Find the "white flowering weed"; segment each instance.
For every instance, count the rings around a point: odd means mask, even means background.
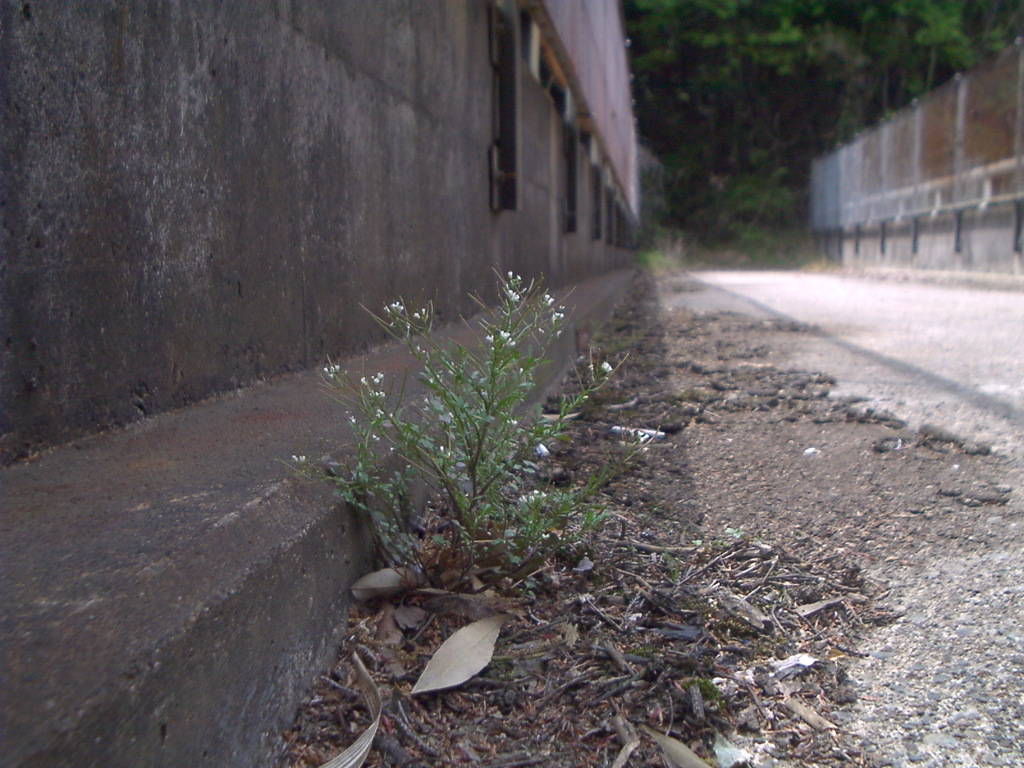
[[[539,444],[554,445],[563,435],[566,416],[577,409],[614,372],[603,364],[577,395],[563,399],[555,418],[541,418],[540,408],[525,406],[534,389],[538,368],[547,362],[548,345],[565,327],[565,310],[537,285],[511,273],[498,284],[499,306],[485,310],[474,348],[431,338],[433,311],[430,305],[411,312],[401,300],[387,305],[378,320],[391,336],[402,341],[421,368],[418,378],[426,392],[425,398],[406,398],[405,389],[377,374],[346,383],[333,368],[324,369],[329,381],[339,386],[339,398],[363,417],[352,422],[357,438],[354,460],[332,479],[347,502],[364,513],[371,525],[379,555],[388,565],[416,565],[435,586],[458,589],[475,577],[512,583],[528,575],[556,549],[578,540],[598,524],[603,511],[589,500],[616,470],[592,476],[580,487],[537,489],[535,451]],[[430,522],[411,529],[409,503],[411,482],[422,481],[440,502]],[[398,462],[385,460],[397,454]]]

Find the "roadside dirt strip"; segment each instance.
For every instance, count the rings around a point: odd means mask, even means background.
[[[835,718],[861,745],[869,764],[883,766],[1015,766],[1024,764],[1024,509],[1020,495],[1024,434],[1015,407],[1003,399],[1022,383],[1004,369],[1024,363],[1024,327],[998,308],[1024,307],[1022,293],[871,281],[859,277],[733,274],[663,279],[663,302],[686,318],[696,308],[702,321],[722,322],[722,308],[731,309],[734,323],[752,322],[751,317],[779,318],[770,306],[784,308],[786,318],[808,316],[818,322],[796,334],[767,340],[775,366],[811,364],[839,378],[832,396],[862,401],[853,410],[878,415],[881,409],[915,427],[909,432],[891,421],[892,433],[867,445],[865,433],[834,425],[794,430],[791,457],[803,446],[820,450],[797,467],[799,481],[778,499],[796,515],[779,535],[792,540],[807,537],[829,542],[825,550],[854,553],[866,578],[888,590],[884,603],[898,617],[893,623],[866,635],[858,649],[866,655],[846,668],[859,701]],[[775,489],[794,462],[770,456],[784,436],[757,417],[747,422],[757,427],[725,437],[738,445],[732,461],[720,463],[733,490],[723,493],[708,486],[704,498],[717,500],[707,519],[736,525],[735,518],[772,517],[770,494],[756,491],[757,484]],[[862,337],[852,344],[831,335],[829,324],[859,324]],[[737,292],[738,284],[782,283],[773,293]],[[994,454],[979,461],[961,454],[984,454],[989,440],[996,446]],[[802,289],[810,306],[804,311],[793,298]],[[700,463],[714,462],[718,451],[713,449]],[[878,331],[891,323],[888,341]],[[982,380],[976,390],[967,383]]]
[[[616,766],[661,765],[661,748],[645,727],[675,738],[712,766],[979,766],[1024,764],[1024,599],[1019,456],[974,439],[883,411],[867,397],[846,392],[827,364],[799,365],[796,358],[824,340],[813,328],[741,301],[683,272],[638,278],[628,302],[592,339],[584,363],[607,361],[622,368],[540,464],[539,482],[572,483],[622,452],[622,432],[650,429],[639,461],[605,490],[610,515],[585,551],[566,552],[516,588],[475,596],[412,594],[363,603],[350,616],[348,639],[332,672],[318,680],[282,746],[281,766],[318,766],[351,742],[372,718],[361,696],[350,656],[359,654],[383,695],[382,729],[367,765]],[[412,684],[442,641],[468,622],[496,613],[507,614],[490,666],[464,686],[439,693],[411,695]]]

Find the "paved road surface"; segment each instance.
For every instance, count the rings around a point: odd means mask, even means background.
[[[802,339],[792,351],[794,366],[826,371],[840,379],[836,395],[853,394],[870,397],[878,406],[895,413],[916,428],[925,422],[940,425],[962,436],[991,443],[1002,452],[1024,454],[1024,292],[793,272],[699,272],[694,275],[703,283],[715,289],[673,297],[693,311],[733,311],[759,317],[782,316],[817,327],[818,338]]]
[[[872,765],[905,768],[970,768],[1024,765],[1024,523],[1024,292],[858,278],[848,276],[772,272],[696,272],[705,290],[664,296],[665,303],[699,313],[729,311],[762,318],[781,316],[816,326],[818,334],[790,334],[789,363],[795,368],[828,372],[839,380],[834,395],[862,395],[916,427],[929,422],[975,441],[990,442],[1005,458],[1002,463],[1014,488],[1010,503],[983,522],[989,546],[972,546],[975,531],[967,528],[944,548],[931,551],[917,567],[892,566],[883,576],[892,587],[890,601],[905,617],[874,632],[862,647],[870,655],[849,668],[861,696],[854,719],[843,724],[845,732],[857,735]]]

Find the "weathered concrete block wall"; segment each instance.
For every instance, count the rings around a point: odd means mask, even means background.
[[[488,3],[483,0],[280,0],[257,3],[122,2],[85,0],[50,3],[0,1],[0,252],[0,460],[204,398],[253,381],[360,350],[380,337],[365,310],[396,298],[433,299],[443,320],[470,309],[467,293],[489,294],[496,270],[514,270],[559,286],[625,263],[629,252],[590,236],[587,167],[579,171],[580,231],[563,232],[559,116],[548,91],[524,69],[521,78],[520,164],[523,176],[521,210],[491,212],[488,150],[494,140]]]

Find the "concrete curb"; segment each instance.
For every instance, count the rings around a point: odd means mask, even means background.
[[[367,537],[350,513],[338,508],[328,488],[291,477],[286,459],[313,446],[345,446],[348,433],[336,405],[322,393],[319,371],[310,371],[54,449],[37,460],[0,469],[2,612],[0,616],[0,752],[8,766],[261,766],[273,763],[280,737],[312,675],[331,661],[340,639],[349,583],[370,567]],[[624,294],[631,271],[619,271],[577,285],[562,301],[570,310],[570,329],[551,351],[562,366],[552,366],[538,388],[539,398],[556,386],[573,360],[573,330],[603,318]],[[351,369],[400,373],[410,361],[392,348],[348,362]]]

